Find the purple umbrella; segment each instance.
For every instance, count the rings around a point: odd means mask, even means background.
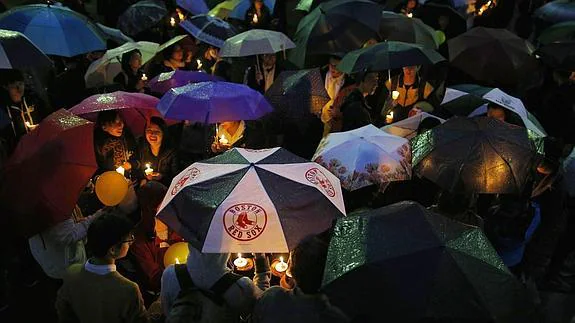
[[[210,81],[185,85],[181,87],[170,89],[161,99],[157,106],[157,108],[165,118],[177,120],[185,120],[208,123],[212,124],[226,121],[255,120],[274,110],[263,96],[263,95],[245,85],[226,82],[214,82]]]
[[[206,4],[203,0],[177,0],[176,3],[178,6],[184,9],[189,12],[193,15],[203,14],[207,14],[209,10],[208,6]]]
[[[173,88],[180,87],[192,83],[204,82],[209,81],[217,81],[221,79],[219,78],[203,72],[191,71],[187,71],[177,70],[170,72],[162,73],[155,77],[149,82],[149,86],[152,92],[164,94]]]

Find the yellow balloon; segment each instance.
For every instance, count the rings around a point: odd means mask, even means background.
[[[164,255],[164,266],[167,267],[173,264],[185,264],[187,260],[189,253],[188,244],[185,242],[178,242],[171,245],[166,251]]]
[[[128,192],[129,185],[127,181],[124,176],[115,171],[109,171],[100,175],[97,180],[95,186],[95,191],[98,198],[104,205],[109,206],[114,206],[119,204],[125,197]]]

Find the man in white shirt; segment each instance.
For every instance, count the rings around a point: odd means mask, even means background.
[[[346,86],[351,85],[352,83],[347,75],[337,69],[337,65],[341,62],[341,58],[337,56],[331,56],[326,67],[322,68],[321,72],[324,79],[325,84],[325,88],[331,100],[322,108],[321,115],[321,119],[324,124],[328,124],[332,117],[331,108],[341,89]]]
[[[244,78],[244,83],[250,87],[264,94],[271,86],[277,77],[283,70],[282,68],[278,66],[276,54],[265,54],[259,56],[258,60],[259,64],[249,67],[246,71]]]

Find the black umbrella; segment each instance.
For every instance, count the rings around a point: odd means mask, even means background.
[[[118,27],[125,35],[134,36],[154,26],[159,22],[167,15],[168,11],[163,1],[155,0],[143,0],[132,5],[118,18]]]
[[[439,43],[436,37],[435,30],[416,18],[410,18],[402,14],[398,14],[393,12],[385,11],[382,14],[379,34],[381,38],[385,40],[400,41],[408,43],[418,44],[429,48],[436,49]]]
[[[356,50],[347,54],[336,68],[345,73],[355,73],[363,71],[381,71],[411,66],[435,64],[445,60],[439,53],[432,49],[428,49],[418,45],[394,41],[386,41],[367,48]]]
[[[219,48],[223,46],[225,40],[236,35],[237,31],[233,26],[219,18],[208,15],[197,15],[182,21],[179,25],[183,28],[197,39],[203,42]]]
[[[419,175],[427,178],[446,190],[462,192],[494,194],[501,193],[521,194],[528,181],[537,158],[536,149],[531,141],[525,128],[509,124],[492,118],[484,117],[467,118],[456,117],[427,132],[412,139],[412,148],[414,169]]]
[[[476,27],[459,36],[448,41],[450,62],[452,66],[464,72],[476,80],[495,86],[515,86],[525,80],[525,76],[534,74],[538,68],[538,62],[532,55],[534,48],[529,42],[504,29],[497,29]]]
[[[479,86],[474,84],[461,84],[452,86],[446,89],[446,93],[442,102],[441,107],[455,116],[468,116],[479,107],[489,102],[481,97],[493,89],[492,88]]]
[[[438,30],[442,30],[449,39],[459,35],[467,31],[467,24],[465,18],[451,6],[434,3],[426,3],[426,4],[417,9],[417,17],[421,19],[426,24]],[[445,28],[441,28],[440,19],[445,19],[446,24]]]
[[[382,7],[376,3],[366,0],[333,0],[321,4],[300,21],[294,37],[294,41],[297,47],[289,53],[290,60],[298,66],[303,67],[309,55],[328,54],[343,54],[359,48],[369,39],[376,38],[381,15]]]
[[[0,69],[20,69],[32,67],[53,67],[52,61],[35,45],[24,35],[22,33],[15,31],[0,29]]]
[[[485,236],[479,228],[466,225],[431,212],[415,202],[402,202],[382,208],[338,219],[329,248],[322,288],[332,302],[357,322],[476,322],[491,322],[522,323],[529,322],[533,311],[533,305],[529,300],[525,289],[505,266]]]
[[[555,69],[559,69],[569,71],[575,71],[575,41],[565,42],[552,43],[545,45],[537,50],[536,53],[541,59],[545,64]]]
[[[575,21],[569,21],[571,22],[566,22],[555,24],[547,28],[542,32],[538,38],[538,41],[542,44],[548,44],[553,42],[566,41],[575,41]]]
[[[548,3],[539,8],[534,12],[533,16],[537,19],[550,23],[555,23],[571,21],[575,20],[575,1],[569,0],[557,0]]]

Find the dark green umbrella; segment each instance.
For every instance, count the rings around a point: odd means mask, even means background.
[[[529,140],[528,131],[523,127],[517,126],[488,117],[477,117],[471,118],[455,117],[425,133],[412,139],[412,162],[415,172],[420,176],[425,177],[446,190],[457,192],[496,194],[519,194],[523,192],[538,159],[535,145]]]
[[[418,44],[428,48],[434,49],[438,49],[439,42],[436,36],[435,30],[421,21],[420,19],[408,17],[402,14],[386,11],[385,10],[382,14],[379,34],[382,40],[400,41],[414,44]]]
[[[557,23],[571,21],[575,20],[575,1],[571,0],[556,0],[547,3],[539,8],[533,13],[533,17],[540,20],[547,22],[553,23]]]
[[[297,47],[289,53],[290,60],[298,66],[303,67],[309,55],[335,54],[341,55],[361,47],[369,38],[377,38],[377,34],[382,7],[376,3],[366,0],[333,0],[321,4],[300,21],[293,39]]]
[[[533,308],[521,283],[511,274],[479,228],[463,224],[433,213],[414,202],[402,202],[382,208],[338,219],[329,248],[322,288],[332,302],[357,322],[493,322],[520,323],[531,322],[530,318]]]
[[[367,48],[356,50],[345,55],[337,68],[344,73],[355,73],[363,71],[381,71],[411,66],[435,64],[445,60],[441,55],[434,50],[425,48],[419,45],[395,41],[386,41]]]
[[[553,25],[547,28],[542,32],[538,38],[538,41],[542,44],[548,44],[553,42],[562,41],[575,41],[575,21],[570,21],[568,22],[564,22]]]
[[[536,55],[538,55],[544,63],[554,69],[558,69],[568,71],[575,71],[575,41],[570,41],[568,42],[556,42],[545,45],[540,48],[536,51]]]

